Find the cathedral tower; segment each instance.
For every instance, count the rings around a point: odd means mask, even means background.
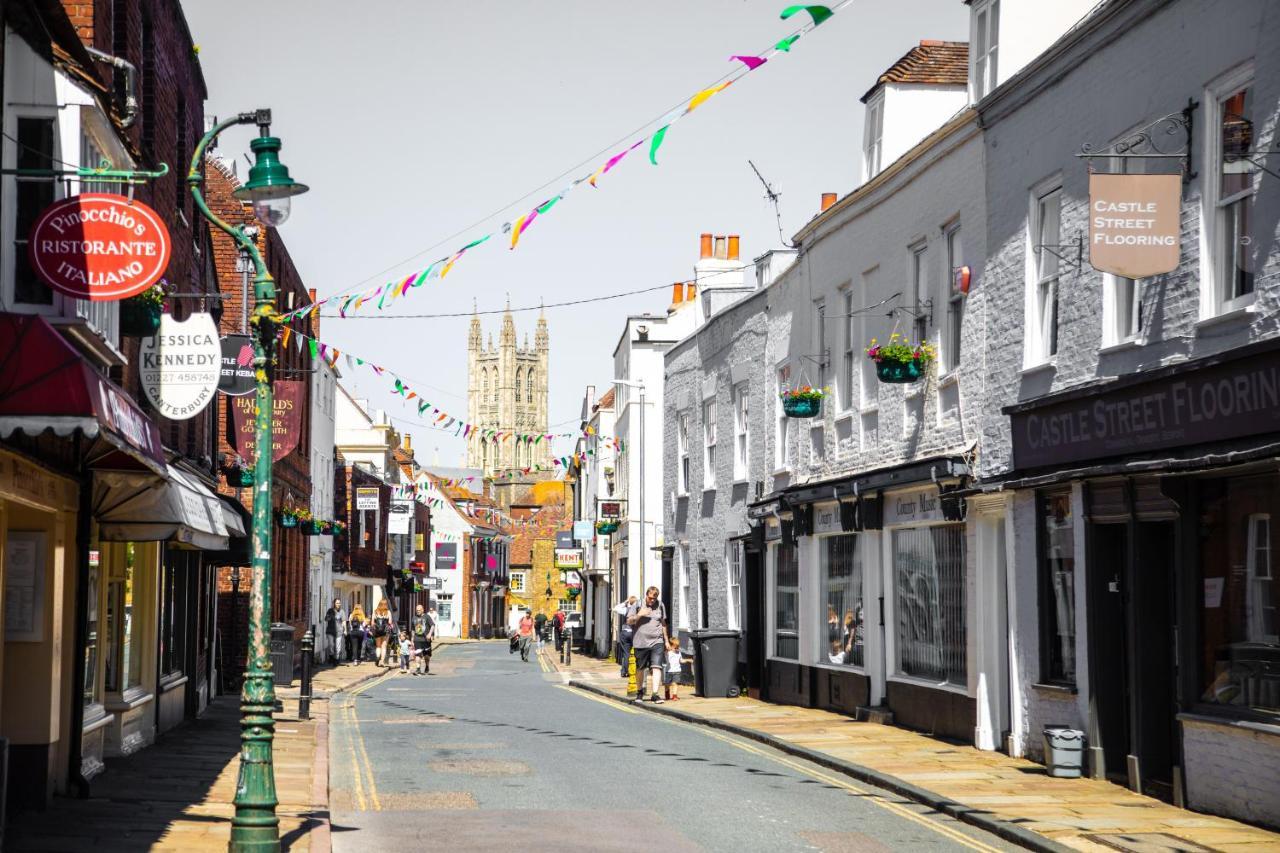
[[[485,347],[479,315],[473,313],[468,336],[468,420],[480,428],[468,438],[467,456],[468,466],[482,469],[486,478],[516,472],[515,483],[546,478],[545,472],[535,472],[526,477],[521,474],[525,468],[546,467],[550,464],[550,441],[544,438],[537,442],[518,439],[523,435],[545,435],[548,427],[548,394],[549,340],[545,316],[539,318],[533,347],[519,345],[514,320],[508,305],[502,321],[496,348],[491,335]],[[490,430],[503,434],[501,438],[489,434]]]

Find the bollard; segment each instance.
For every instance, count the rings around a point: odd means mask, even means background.
[[[635,662],[634,648],[629,652],[628,659],[628,694],[632,696],[640,696],[637,678],[636,661]]]
[[[310,719],[311,681],[312,664],[314,655],[314,636],[312,628],[308,628],[301,641],[301,679],[299,699],[299,720],[305,720]]]

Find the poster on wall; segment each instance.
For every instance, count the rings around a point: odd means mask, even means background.
[[[1180,223],[1182,179],[1180,174],[1135,175],[1123,174],[1090,174],[1090,263],[1096,270],[1130,278],[1139,278],[1170,272],[1177,268],[1180,258]]]
[[[457,543],[437,542],[435,545],[435,556],[436,560],[435,565],[436,570],[452,570],[456,568],[457,564]]]
[[[5,573],[4,584],[5,606],[5,641],[10,642],[42,642],[44,638],[43,630],[46,532],[42,531],[22,531],[10,530],[8,536],[5,551]]]
[[[274,384],[274,412],[272,422],[273,446],[273,461],[279,461],[290,453],[297,446],[300,437],[302,397],[304,382],[299,380],[277,380]],[[251,464],[256,459],[255,424],[256,395],[230,398],[229,407],[231,412],[230,427],[233,431],[233,436],[229,437],[241,457]]]
[[[68,296],[93,301],[118,301],[141,293],[161,278],[169,263],[171,246],[169,233],[161,218],[148,206],[120,195],[101,193],[85,193],[58,200],[42,212],[29,233],[28,258],[33,270],[54,289]]]
[[[209,313],[194,313],[184,322],[179,322],[170,314],[162,314],[159,329],[154,336],[142,339],[139,361],[139,376],[145,397],[159,413],[170,420],[190,419],[203,410],[214,399],[221,377],[221,345],[216,325]]]
[[[355,487],[356,510],[360,511],[369,510],[378,510],[380,505],[380,487],[374,486],[370,487]]]

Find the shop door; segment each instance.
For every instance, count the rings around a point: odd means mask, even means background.
[[[1107,777],[1120,784],[1127,784],[1127,758],[1130,752],[1129,729],[1130,708],[1125,596],[1127,587],[1125,579],[1129,548],[1128,524],[1090,524],[1091,552],[1088,577],[1090,626],[1089,642],[1094,663],[1091,681],[1093,700],[1094,731],[1089,733],[1096,760],[1100,747]]]
[[[664,549],[661,565],[661,580],[660,597],[669,621],[674,618],[674,611],[672,607],[673,585],[673,559],[671,549]],[[646,590],[642,589],[639,596],[643,600]]]
[[[746,666],[748,693],[751,698],[760,699],[766,683],[765,674],[765,630],[764,617],[765,587],[764,554],[760,549],[748,547],[745,554],[744,568],[743,605],[744,614],[743,625],[746,636]]]

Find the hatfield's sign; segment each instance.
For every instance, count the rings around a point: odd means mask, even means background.
[[[50,286],[68,296],[93,301],[116,301],[138,294],[159,280],[167,268],[171,252],[169,234],[160,217],[144,204],[113,194],[91,193],[68,197],[45,208],[29,234],[28,255],[32,268]]]
[[[1011,413],[1015,467],[1025,469],[1232,439],[1280,431],[1280,350],[1205,366],[1183,365],[1169,375],[1086,396]]]
[[[304,382],[295,380],[278,380],[273,383],[274,391],[274,410],[272,420],[273,460],[277,462],[292,452],[299,442],[302,414]],[[255,427],[256,415],[256,394],[229,398],[231,434],[228,436],[242,458],[251,463],[256,459]]]
[[[1090,263],[1096,270],[1130,278],[1140,278],[1172,271],[1177,268],[1180,256],[1180,219],[1182,178],[1180,174],[1160,175],[1091,174],[1090,179]]]
[[[195,313],[186,322],[179,322],[169,314],[162,314],[159,330],[153,337],[143,339],[140,350],[139,373],[143,390],[149,402],[165,417],[172,420],[190,419],[204,409],[214,399],[221,377],[221,345],[213,319],[208,313]]]

